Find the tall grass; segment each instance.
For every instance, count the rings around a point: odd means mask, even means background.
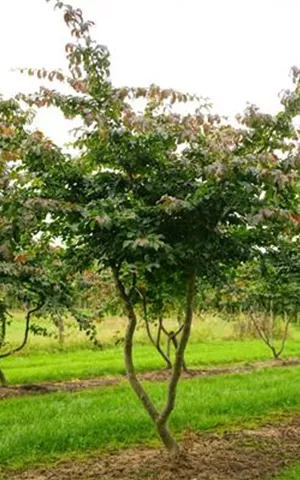
[[[247,333],[241,333],[245,330],[244,326],[248,320],[244,317],[237,316],[232,318],[224,317],[212,312],[213,313],[204,313],[200,316],[196,316],[193,322],[190,343],[202,343],[213,342],[219,340],[249,340],[253,339],[253,329]],[[25,351],[29,352],[45,350],[56,350],[61,349],[61,344],[59,346],[57,329],[51,320],[43,317],[32,320],[42,327],[46,329],[49,335],[45,337],[38,335],[31,334]],[[116,341],[122,339],[127,323],[126,319],[118,316],[112,316],[100,321],[96,324],[98,338],[105,348],[115,345]],[[73,318],[69,317],[64,319],[65,327],[65,348],[69,349],[88,348],[92,347],[91,343],[87,338],[84,332],[79,330],[77,323]],[[24,330],[25,315],[24,312],[19,311],[13,313],[8,330],[7,339],[8,344],[14,346],[20,343]],[[149,340],[141,320],[135,335],[135,342],[140,345],[149,345]],[[291,324],[289,339],[294,340],[300,340],[300,329]],[[175,320],[167,319],[166,324],[167,328],[171,330],[175,328],[177,324]],[[155,332],[155,326],[151,327]]]

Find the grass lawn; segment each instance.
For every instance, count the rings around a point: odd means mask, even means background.
[[[99,449],[121,448],[142,443],[152,443],[156,438],[154,430],[145,412],[125,382],[124,384],[104,389],[84,391],[73,393],[59,393],[48,395],[17,398],[1,402],[0,415],[0,466],[18,467]],[[172,428],[178,435],[187,427],[200,432],[211,429],[253,424],[254,421],[265,420],[271,415],[300,410],[299,380],[300,376],[300,367],[267,369],[246,375],[221,376],[202,379],[186,380],[180,384],[177,406],[171,421]],[[148,384],[147,387],[157,404],[161,405],[166,386],[162,383]]]
[[[299,480],[300,478],[300,462],[297,462],[296,464],[283,471],[283,472],[274,478],[274,480]]]
[[[74,349],[62,351],[56,350],[35,351],[31,352],[26,350],[18,355],[2,360],[0,364],[7,376],[8,380],[11,384],[22,383],[36,383],[45,381],[90,378],[99,376],[120,374],[124,373],[123,351],[120,346],[103,350],[87,349]],[[192,343],[188,346],[186,358],[189,367],[195,367],[221,365],[237,363],[244,363],[271,358],[269,351],[261,340],[232,341],[228,340],[221,340],[208,343]],[[136,345],[135,350],[135,360],[137,368],[140,372],[158,369],[164,366],[163,361],[152,346]],[[284,356],[300,356],[300,340],[289,339]]]

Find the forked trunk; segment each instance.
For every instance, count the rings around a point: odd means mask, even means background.
[[[128,320],[124,341],[124,358],[126,371],[129,382],[132,388],[140,400],[153,421],[155,422],[158,416],[158,412],[152,402],[150,398],[137,377],[133,361],[133,339],[137,323],[137,318],[133,306],[122,282],[119,275],[119,270],[113,265],[111,265],[112,271],[116,288],[124,307]]]
[[[129,383],[151,418],[163,443],[173,457],[179,452],[178,444],[169,431],[167,424],[175,405],[177,385],[179,380],[184,360],[184,353],[189,337],[191,328],[193,307],[193,302],[195,294],[195,287],[196,275],[195,271],[191,272],[188,279],[187,286],[187,302],[185,319],[175,358],[169,385],[167,398],[165,406],[161,412],[157,410],[152,401],[137,377],[133,361],[133,339],[137,323],[136,315],[130,299],[120,278],[118,268],[112,264],[112,270],[116,288],[121,299],[128,318],[128,322],[124,342],[124,356],[127,375]]]
[[[179,448],[178,444],[171,434],[166,425],[160,425],[157,421],[156,424],[156,428],[159,435],[164,445],[172,456],[176,456],[179,452]]]

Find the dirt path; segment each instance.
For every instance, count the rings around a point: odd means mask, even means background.
[[[222,435],[213,434],[197,435],[193,433],[186,433],[182,446],[182,455],[173,464],[162,449],[138,448],[110,454],[95,455],[86,461],[65,461],[54,467],[33,469],[16,473],[5,473],[3,479],[8,480],[65,480],[70,479],[74,480],[85,479],[94,480],[98,479],[105,480],[235,480],[269,480],[282,469],[293,462],[300,459],[300,415],[273,425],[270,424],[257,430],[245,430],[238,432],[229,432]]]
[[[50,382],[38,384],[19,385],[15,385],[7,387],[0,387],[0,400],[25,395],[44,394],[56,392],[71,392],[86,389],[104,387],[116,385],[123,381],[127,377],[118,375],[117,376],[103,377],[90,379],[74,380],[58,382]],[[225,374],[246,373],[270,367],[283,367],[300,365],[300,358],[281,360],[269,360],[255,363],[245,366],[231,366],[218,368],[196,369],[192,369],[187,373],[183,372],[182,379],[189,379],[197,377],[205,377]],[[140,374],[138,378],[149,381],[164,381],[169,378],[170,372],[166,370],[160,370],[158,371],[148,372]]]

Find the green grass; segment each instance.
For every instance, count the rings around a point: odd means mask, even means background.
[[[143,443],[152,443],[157,437],[146,414],[126,383],[114,387],[73,393],[59,393],[43,396],[36,396],[10,399],[1,403],[0,414],[0,466],[21,467],[99,449],[121,448]],[[201,432],[218,427],[223,428],[249,424],[272,415],[300,410],[299,380],[300,367],[294,367],[253,372],[249,375],[237,375],[188,380],[181,383],[179,390],[178,403],[171,422],[172,429],[179,435],[187,427]],[[159,383],[151,384],[147,383],[147,387],[157,404],[161,405],[166,385]]]
[[[295,463],[293,466],[286,469],[280,474],[278,476],[274,477],[274,480],[299,480],[300,478],[300,462]]]
[[[60,348],[56,337],[43,337],[31,335],[28,346],[19,354],[0,361],[0,366],[5,372],[11,384],[22,383],[36,383],[47,381],[90,378],[99,376],[120,374],[124,373],[123,355],[122,348],[113,346],[113,340],[117,331],[124,331],[126,319],[118,317],[109,317],[97,326],[99,339],[104,343],[105,347],[103,351],[93,348],[83,332],[79,332],[78,328],[70,318],[66,319],[66,342],[64,347]],[[202,318],[195,318],[186,357],[189,367],[225,365],[237,363],[247,363],[271,358],[271,353],[260,339],[235,340],[234,335],[235,325],[237,320],[229,322],[216,315],[205,314]],[[162,360],[145,336],[145,328],[139,328],[136,333],[135,360],[138,371],[148,371],[165,367]],[[24,312],[15,312],[8,330],[8,342],[12,345],[16,345],[22,337],[24,325]],[[300,330],[292,326],[285,352],[285,357],[295,357],[300,356]],[[44,318],[33,320],[55,335],[57,333],[54,324]]]
[[[0,361],[0,365],[6,373],[8,380],[11,384],[24,383],[36,383],[45,381],[89,378],[106,375],[124,374],[123,352],[122,347],[108,348],[102,351],[93,349],[74,349],[62,351],[41,351],[25,352]],[[186,357],[189,367],[213,366],[257,361],[271,358],[270,352],[261,340],[233,341],[219,341],[208,343],[189,344]],[[136,345],[135,350],[135,361],[138,371],[148,371],[158,369],[164,366],[163,362],[152,346]],[[290,340],[286,346],[285,356],[296,357],[300,355],[300,340]]]

